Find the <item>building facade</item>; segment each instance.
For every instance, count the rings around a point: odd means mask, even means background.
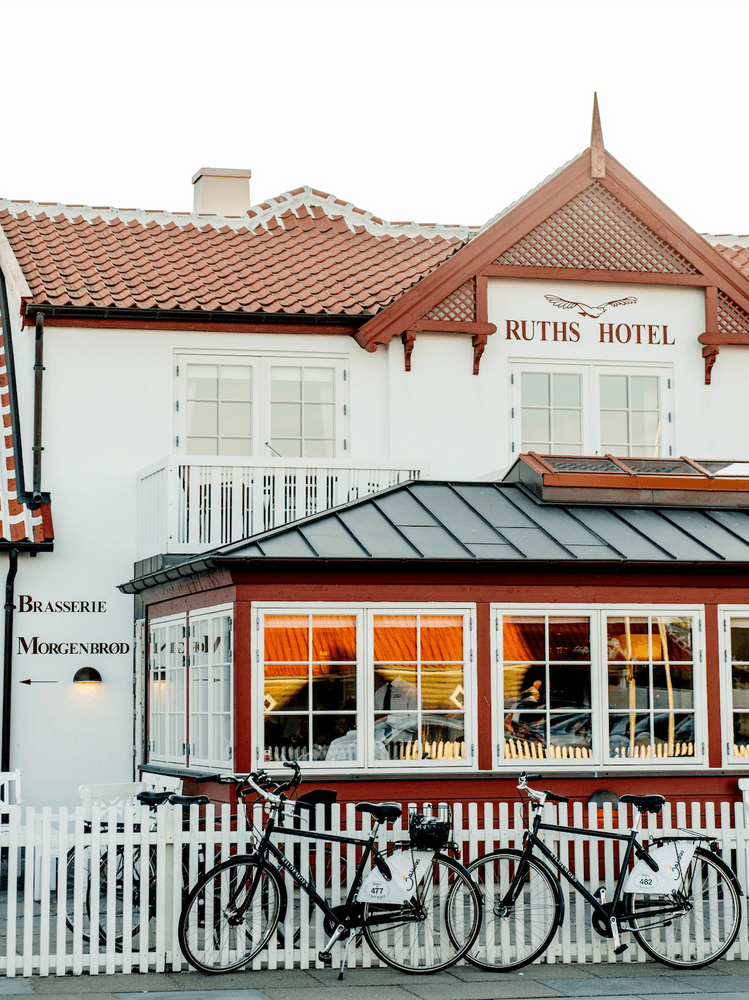
[[[552,771],[575,794],[673,772],[675,792],[734,794],[745,761],[744,645],[749,615],[743,523],[749,431],[743,418],[749,359],[749,238],[702,238],[605,152],[595,117],[591,147],[481,228],[388,223],[335,197],[305,187],[250,208],[248,172],[203,171],[196,175],[196,212],[183,215],[10,202],[0,204],[0,263],[7,293],[3,327],[8,387],[3,543],[15,611],[6,615],[6,733],[10,764],[21,767],[32,802],[71,802],[79,783],[130,779],[140,767],[177,772],[218,797],[212,774],[299,758],[313,781],[340,781],[343,795],[413,796],[422,782],[438,783],[456,797],[494,796],[525,763]],[[72,682],[82,665],[99,670],[101,685]]]

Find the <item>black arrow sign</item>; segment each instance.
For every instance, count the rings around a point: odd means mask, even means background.
[[[59,683],[55,680],[26,679],[19,682],[21,683],[29,685],[33,683]]]

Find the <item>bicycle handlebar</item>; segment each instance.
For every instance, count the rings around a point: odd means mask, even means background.
[[[564,796],[559,795],[548,790],[541,791],[531,788],[527,783],[529,777],[534,778],[542,776],[540,775],[532,775],[522,772],[518,778],[518,790],[526,793],[533,802],[537,803],[539,807],[543,807],[547,801],[553,801],[565,803],[569,802],[569,798]]]
[[[279,804],[284,801],[286,792],[297,787],[301,781],[301,770],[297,761],[284,762],[284,766],[292,769],[293,773],[287,782],[278,782],[263,770],[252,772],[246,775],[222,775],[217,779],[222,783],[236,785],[238,796],[243,798],[251,792],[253,792],[272,804]]]

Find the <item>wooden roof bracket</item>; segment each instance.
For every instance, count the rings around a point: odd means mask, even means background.
[[[410,373],[411,367],[411,356],[415,344],[416,334],[416,330],[410,329],[403,332],[401,336],[404,347],[404,357],[405,371]]]
[[[719,352],[719,345],[706,345],[702,347],[702,353],[705,363],[705,378],[704,376],[705,385],[711,385],[712,370]]]
[[[717,332],[719,328],[718,305],[718,286],[710,285],[705,287],[705,313],[706,331],[715,331],[716,342],[719,338]],[[706,343],[710,334],[705,333],[698,339],[703,343],[702,354],[705,364],[705,385],[711,385],[712,370],[719,352],[718,342]]]
[[[414,348],[416,336],[420,333],[429,332],[471,335],[473,348],[473,374],[478,376],[480,360],[488,341],[488,337],[496,331],[496,325],[485,322],[423,321],[416,326],[407,328],[400,336],[404,346],[404,362],[406,371],[411,371],[411,356]],[[370,343],[366,350],[374,349]]]
[[[478,376],[481,357],[485,349],[488,339],[488,334],[477,334],[472,337],[473,353],[474,358],[473,367],[473,374]]]

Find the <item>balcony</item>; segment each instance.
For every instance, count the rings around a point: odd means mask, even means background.
[[[141,471],[139,475],[137,561],[161,554],[196,554],[238,540],[421,476],[425,468],[375,468],[364,464],[331,462],[319,467],[311,467],[308,461],[287,459],[270,466],[266,460],[241,459],[233,462],[224,458],[181,458],[169,457]]]

